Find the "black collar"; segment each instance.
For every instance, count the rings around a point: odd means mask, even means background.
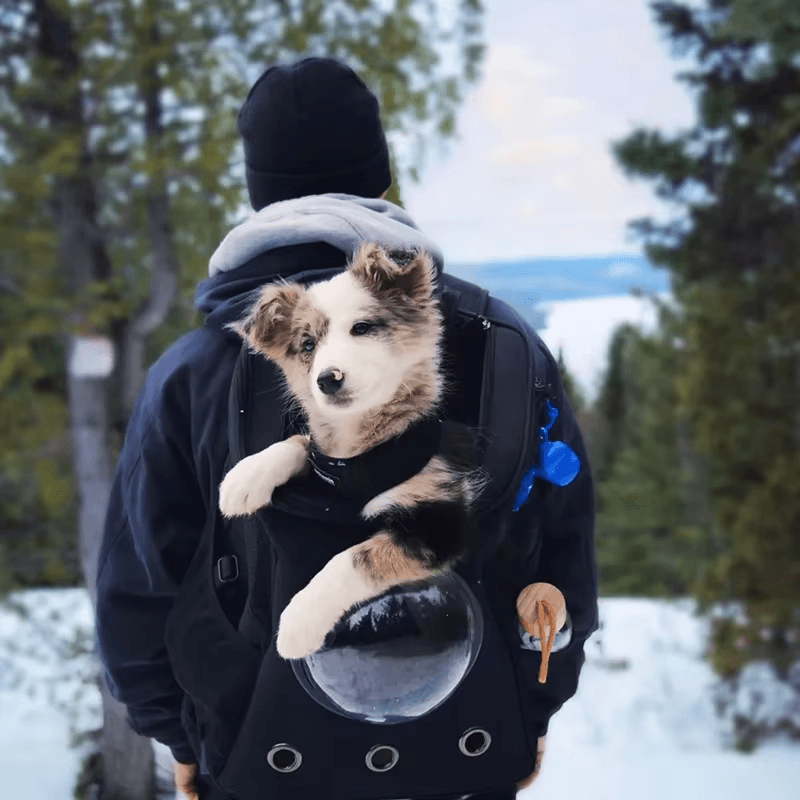
[[[339,497],[366,502],[385,491],[402,483],[421,471],[431,458],[439,450],[442,422],[436,417],[425,419],[413,425],[400,435],[385,442],[360,455],[346,459],[331,458],[322,453],[312,441],[309,456],[309,460],[314,473],[318,479],[334,489]]]

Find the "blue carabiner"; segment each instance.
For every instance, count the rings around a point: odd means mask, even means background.
[[[558,486],[565,486],[572,482],[579,472],[581,464],[579,457],[564,441],[549,442],[549,432],[559,415],[558,409],[547,399],[546,403],[548,419],[547,424],[539,429],[539,464],[530,468],[524,475],[514,501],[513,512],[518,511],[528,500],[533,488],[535,478],[538,476]]]

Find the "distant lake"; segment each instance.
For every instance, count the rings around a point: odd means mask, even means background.
[[[538,329],[545,327],[547,303],[558,301],[627,295],[636,288],[646,293],[670,291],[668,271],[656,269],[644,257],[627,255],[608,255],[593,257],[571,258],[533,258],[520,260],[488,262],[477,264],[448,264],[445,271],[488,289],[493,295],[515,307]]]

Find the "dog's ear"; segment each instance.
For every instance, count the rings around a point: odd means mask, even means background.
[[[427,252],[420,249],[410,250],[393,249],[388,251],[376,244],[368,243],[361,246],[352,263],[351,268],[353,275],[370,291],[376,294],[393,291],[399,292],[417,304],[433,297],[436,275],[436,270],[432,257]]]
[[[285,354],[291,337],[292,319],[306,289],[296,283],[270,284],[263,288],[257,300],[250,309],[246,317],[239,321],[226,326],[238,334],[255,350],[261,352],[270,357]]]

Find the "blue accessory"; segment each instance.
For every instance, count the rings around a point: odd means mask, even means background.
[[[539,428],[539,463],[526,472],[522,480],[514,502],[513,512],[518,511],[527,501],[532,491],[534,480],[537,476],[559,486],[565,486],[572,482],[579,472],[581,464],[579,457],[565,442],[557,441],[549,442],[549,432],[559,415],[558,409],[550,403],[548,398],[547,403],[548,420],[547,425]]]

